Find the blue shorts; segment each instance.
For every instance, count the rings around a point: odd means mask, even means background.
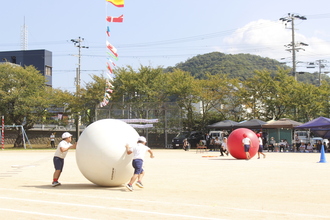
[[[142,167],[143,165],[143,160],[141,159],[135,159],[132,161],[132,165],[135,170],[134,169],[134,174],[140,174],[144,171]]]
[[[244,150],[245,152],[249,152],[250,146],[251,145],[244,145]]]
[[[62,171],[63,169],[64,163],[64,159],[58,157],[54,157],[53,160],[55,170],[59,170]]]
[[[263,152],[263,145],[259,145],[258,153],[259,152]]]

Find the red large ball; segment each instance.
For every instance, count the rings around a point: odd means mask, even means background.
[[[259,141],[257,136],[254,132],[249,129],[244,128],[240,128],[231,132],[231,133],[228,138],[227,145],[228,150],[231,155],[237,159],[247,159],[246,154],[244,150],[244,146],[242,144],[243,134],[245,134],[251,139],[252,145],[249,150],[250,156],[251,159],[258,151],[259,145]]]

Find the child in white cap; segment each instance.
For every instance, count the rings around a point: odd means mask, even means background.
[[[52,186],[54,187],[62,184],[58,182],[58,180],[59,178],[63,169],[64,163],[64,159],[69,149],[75,149],[77,143],[73,144],[71,144],[71,140],[72,136],[70,133],[66,132],[65,131],[62,135],[62,141],[59,143],[54,156],[53,160],[55,171],[53,175],[53,179]]]
[[[150,158],[154,158],[153,153],[150,148],[146,145],[146,138],[142,136],[139,136],[137,144],[131,147],[127,145],[126,146],[126,151],[128,155],[133,153],[133,158],[132,165],[134,169],[134,173],[130,181],[126,186],[130,191],[133,191],[133,184],[137,179],[136,185],[143,189],[142,179],[145,173],[143,169],[143,160],[146,152],[150,152]]]

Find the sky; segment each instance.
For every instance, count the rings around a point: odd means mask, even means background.
[[[59,0],[55,1],[35,0],[2,1],[0,45],[0,51],[14,51],[22,49],[21,42],[22,27],[25,23],[27,29],[27,50],[45,49],[51,51],[53,56],[53,87],[74,92],[76,87],[74,83],[78,61],[78,49],[71,40],[80,37],[85,40],[80,44],[89,48],[81,48],[81,85],[91,81],[91,75],[106,76],[107,70],[106,63],[108,58],[106,44],[107,39],[118,51],[118,61],[113,60],[118,67],[132,66],[135,70],[141,66],[162,67],[174,66],[195,56],[217,51],[228,54],[247,53],[267,57],[292,64],[291,54],[284,45],[289,44],[292,40],[292,34],[289,23],[287,27],[279,19],[288,16],[288,13],[305,16],[307,20],[295,19],[295,42],[301,42],[309,44],[297,53],[297,71],[318,71],[318,67],[314,69],[306,69],[307,64],[319,60],[330,61],[330,0],[303,1],[295,0],[288,1],[284,0],[271,1],[257,0],[166,0],[125,0],[125,7],[121,8],[115,7],[104,0]],[[123,23],[110,23],[106,21],[106,16],[117,16],[124,15]],[[111,31],[111,36],[107,38],[106,31],[108,25]],[[326,66],[322,71],[329,71]]]

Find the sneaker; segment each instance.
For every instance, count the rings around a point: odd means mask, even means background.
[[[53,182],[52,181],[52,186],[55,187],[59,185],[61,185],[61,183],[57,181]]]
[[[142,183],[139,181],[135,183],[137,184],[136,185],[141,188],[143,188],[144,187]]]
[[[128,184],[126,184],[126,188],[130,190],[131,191],[133,191],[133,189],[132,185]]]

